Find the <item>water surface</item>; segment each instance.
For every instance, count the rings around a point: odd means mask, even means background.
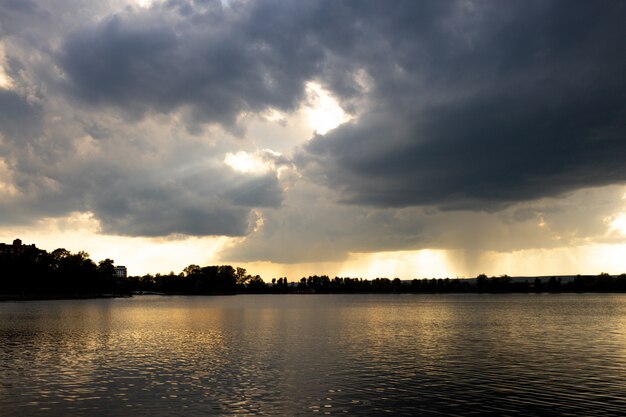
[[[76,300],[0,303],[0,416],[105,416],[308,415],[617,415],[626,410],[626,295],[480,295],[464,295],[279,295],[207,297],[172,297],[144,296],[127,299]]]

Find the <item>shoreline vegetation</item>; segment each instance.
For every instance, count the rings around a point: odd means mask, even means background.
[[[482,274],[474,278],[427,278],[407,280],[383,278],[369,280],[360,278],[320,276],[316,275],[304,277],[295,282],[283,277],[266,282],[258,275],[249,275],[245,269],[228,265],[204,266],[190,265],[178,274],[174,273],[123,277],[116,274],[113,260],[106,259],[96,264],[85,251],[72,253],[64,249],[57,249],[51,252],[33,247],[18,254],[0,254],[0,301],[20,301],[50,299],[69,299],[127,297],[144,294],[175,295],[293,294],[403,293],[571,293],[594,292],[619,293],[626,292],[626,274],[614,275],[609,274],[541,277],[510,277],[506,275],[491,277]]]

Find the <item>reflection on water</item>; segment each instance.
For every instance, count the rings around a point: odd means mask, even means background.
[[[617,415],[626,410],[626,296],[620,295],[311,295],[211,297],[169,297],[147,296],[124,299],[0,303],[0,416],[75,416],[264,415],[342,414],[347,415]]]

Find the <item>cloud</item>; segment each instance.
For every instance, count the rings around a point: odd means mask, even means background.
[[[510,252],[528,249],[547,249],[577,247],[595,243],[623,243],[623,236],[611,232],[611,220],[624,213],[624,186],[598,187],[580,190],[557,198],[550,197],[531,201],[514,203],[496,212],[468,210],[443,211],[419,206],[398,208],[388,207],[373,207],[341,204],[323,187],[301,179],[292,184],[280,209],[262,209],[262,224],[240,241],[224,250],[220,256],[228,262],[270,261],[288,263],[331,261],[344,261],[353,253],[362,253],[432,249],[450,251],[451,260],[460,263],[467,270],[477,267],[483,252]]]
[[[92,213],[100,223],[102,233],[131,236],[166,236],[172,234],[199,236],[219,235],[226,236],[241,236],[247,234],[254,225],[253,207],[277,207],[282,199],[282,190],[274,173],[251,178],[242,174],[230,173],[228,167],[208,167],[191,176],[180,178],[173,178],[166,172],[160,177],[142,167],[129,168],[113,163],[92,160],[85,164],[72,163],[72,167],[64,168],[60,166],[51,167],[40,176],[21,173],[15,182],[18,192],[11,198],[6,198],[0,205],[7,215],[2,218],[3,224],[28,223],[42,217],[59,216],[75,211]]]
[[[50,13],[35,0],[5,0],[0,5],[0,34],[11,34],[28,32],[32,25],[41,25],[45,19],[51,18]]]
[[[134,236],[165,236],[173,233],[194,236],[220,235],[225,236],[244,236],[252,229],[255,220],[252,209],[263,207],[278,207],[282,198],[282,192],[275,173],[270,173],[260,176],[245,175],[233,172],[227,167],[213,162],[177,177],[171,175],[175,170],[170,166],[169,173],[159,176],[142,174],[143,168],[136,173],[123,172],[113,177],[104,175],[99,178],[98,186],[102,185],[102,192],[97,192],[95,188],[88,196],[87,207],[100,219],[104,233]],[[136,178],[129,182],[128,177]],[[185,166],[176,168],[185,170]]]
[[[344,202],[381,207],[435,206],[446,209],[499,209],[511,203],[558,195],[575,189],[625,182],[626,174],[622,156],[626,154],[626,80],[622,75],[626,70],[620,43],[626,34],[623,23],[626,9],[622,3],[554,2],[523,3],[500,2],[457,3],[441,14],[431,13],[425,26],[416,25],[415,29],[403,26],[404,19],[417,18],[416,10],[406,5],[402,13],[387,13],[384,22],[367,26],[388,48],[374,46],[367,55],[355,57],[354,63],[366,71],[373,84],[367,99],[370,104],[358,119],[322,136],[318,135],[300,151],[298,158],[306,174],[338,192]]]
[[[92,106],[103,105],[116,107],[128,112],[131,117],[141,117],[149,112],[170,113],[184,108],[190,124],[213,123],[237,130],[237,119],[241,114],[261,112],[273,108],[287,111],[295,109],[304,94],[304,82],[314,74],[323,51],[313,42],[307,42],[303,32],[295,27],[298,16],[304,14],[294,5],[287,4],[276,6],[234,2],[231,7],[223,8],[220,1],[205,3],[179,1],[163,3],[148,9],[126,9],[73,32],[65,39],[56,59],[66,77],[68,91],[82,102]]]
[[[89,113],[60,106],[54,118],[45,122],[45,133],[29,141],[4,141],[2,151],[8,183],[0,187],[0,193],[4,192],[0,207],[5,214],[0,220],[3,224],[19,224],[32,223],[42,218],[63,216],[73,212],[91,213],[99,223],[102,233],[131,236],[164,236],[175,234],[198,236],[220,235],[225,236],[241,236],[247,234],[255,224],[254,209],[266,207],[279,207],[283,198],[283,191],[274,167],[262,173],[243,173],[235,171],[223,162],[224,155],[233,149],[231,140],[215,143],[197,139],[169,120],[148,120],[135,124],[129,124],[114,115]]]
[[[30,140],[42,133],[42,110],[40,105],[29,101],[28,99],[13,91],[0,88],[0,131],[5,141],[21,141]]]
[[[589,188],[625,183],[626,64],[622,50],[626,6],[621,2],[553,1],[394,1],[393,6],[381,1],[188,1],[154,1],[147,7],[111,2],[58,1],[55,5],[33,1],[1,3],[0,13],[7,77],[11,77],[11,89],[0,90],[0,196],[1,222],[8,224],[89,212],[105,233],[133,236],[216,235],[244,237],[225,254],[234,259],[284,261],[343,259],[347,253],[425,248],[495,250],[561,246],[604,237],[607,224],[602,220],[619,212],[610,202],[616,195],[604,188],[582,199]],[[317,86],[351,118],[339,126],[313,138],[303,123],[309,85]]]
[[[255,224],[255,210],[264,207],[280,207],[283,191],[278,178],[279,158],[262,173],[235,172],[223,162],[225,154],[236,152],[249,141],[235,138],[217,129],[191,135],[189,127],[196,117],[203,123],[216,122],[230,128],[242,110],[249,111],[247,96],[253,96],[244,84],[241,91],[227,84],[245,83],[248,77],[259,77],[253,65],[239,65],[237,58],[237,34],[224,25],[212,31],[205,24],[219,21],[221,3],[170,2],[145,9],[125,7],[116,13],[102,8],[102,4],[87,5],[70,1],[58,2],[53,12],[47,3],[33,1],[28,3],[12,2],[0,4],[0,22],[7,37],[3,39],[8,72],[13,82],[12,90],[0,89],[0,166],[3,176],[0,186],[0,222],[4,225],[36,223],[39,219],[66,216],[70,213],[91,213],[104,233],[130,236],[207,235],[240,236],[247,234]],[[211,75],[209,64],[213,65],[218,78]],[[212,34],[219,36],[209,43]]]

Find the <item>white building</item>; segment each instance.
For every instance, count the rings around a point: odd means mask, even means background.
[[[127,268],[124,266],[115,266],[115,272],[116,276],[122,278],[126,278],[127,276]]]

